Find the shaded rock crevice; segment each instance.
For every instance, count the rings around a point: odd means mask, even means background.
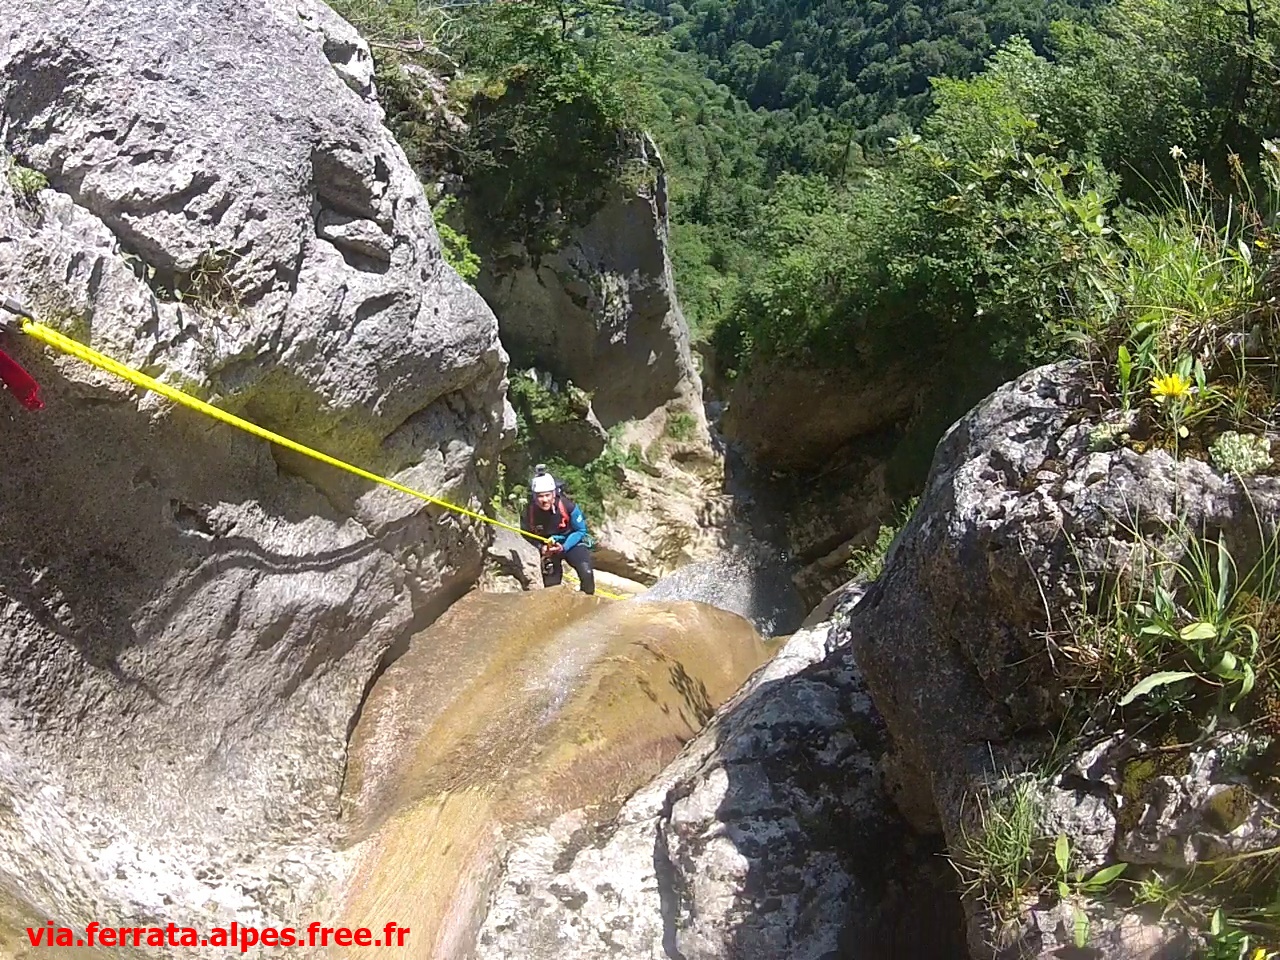
[[[674,791],[664,799],[663,806],[655,825],[653,867],[655,879],[657,884],[662,923],[662,946],[665,956],[673,960],[688,960],[678,949],[677,940],[680,903],[687,900],[687,890],[683,890],[682,876],[672,859],[667,839],[667,834],[674,805],[681,797]],[[559,868],[566,869],[573,863],[571,859]]]
[[[938,439],[977,402],[1016,371],[993,368],[990,363],[965,361],[966,376],[954,377],[956,358],[973,352],[962,346],[939,343],[907,364],[874,328],[855,334],[847,351],[824,356],[803,355],[782,360],[756,356],[736,360],[746,365],[729,378],[724,343],[701,343],[696,346],[704,358],[703,377],[715,406],[723,411],[717,420],[738,471],[751,474],[749,484],[758,498],[774,502],[782,517],[769,541],[787,552],[795,566],[795,583],[810,606],[849,579],[848,563],[861,549],[874,547],[881,527],[900,523],[900,513],[922,489]]]

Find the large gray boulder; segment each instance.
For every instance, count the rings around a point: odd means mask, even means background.
[[[747,960],[953,956],[959,921],[920,867],[927,859],[880,790],[876,767],[884,745],[883,729],[851,657],[832,646],[829,620],[799,632],[727,703],[660,776],[630,799],[611,822],[596,828],[585,811],[568,814],[512,847],[490,901],[473,956],[487,960],[600,960],[620,956],[636,960]],[[833,605],[844,616],[860,594],[851,590]]]
[[[1196,744],[1156,742],[1159,728],[1134,716],[1097,711],[1101,691],[1069,669],[1074,647],[1090,642],[1081,602],[1106,597],[1105,587],[1163,559],[1186,560],[1184,530],[1224,534],[1243,573],[1259,556],[1260,530],[1273,527],[1280,512],[1280,477],[1229,477],[1203,461],[1116,442],[1125,425],[1105,420],[1087,367],[1066,364],[1035,369],[1000,389],[952,428],[937,448],[929,483],[914,515],[890,550],[883,575],[836,634],[846,636],[897,747],[901,766],[918,774],[918,788],[903,804],[936,813],[953,855],[963,860],[967,839],[981,835],[974,798],[999,795],[1022,773],[1034,780],[1040,855],[1060,832],[1069,838],[1074,870],[1127,861],[1135,880],[1144,864],[1170,870],[1275,843],[1275,809],[1227,757],[1242,755],[1232,717]],[[1051,895],[1003,928],[982,902],[970,901],[972,956],[1056,956],[1073,945],[1073,910]],[[1082,908],[1091,913],[1090,955],[1107,958],[1188,956],[1184,932],[1173,923],[1158,925],[1092,897]],[[1068,707],[1076,720],[1092,709],[1091,736],[1075,739],[1080,724],[1067,722]],[[1051,753],[1066,759],[1051,766]]]
[[[8,451],[0,480],[0,838],[0,901],[36,918],[225,921],[295,916],[327,881],[325,848],[344,772],[346,741],[371,679],[390,650],[477,578],[489,532],[482,525],[264,443],[27,341],[7,344],[43,383],[47,408],[29,415],[1,394]],[[372,99],[368,49],[345,23],[313,0],[237,0],[21,4],[0,0],[0,114],[7,153],[46,176],[51,188],[21,197],[0,177],[0,291],[25,298],[42,320],[112,356],[310,445],[475,509],[504,436],[504,360],[493,314],[443,261],[425,195]]]

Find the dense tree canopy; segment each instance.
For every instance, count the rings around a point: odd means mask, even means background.
[[[987,55],[1011,37],[1026,36],[1041,51],[1053,21],[1078,15],[1093,5],[1090,0],[869,0],[692,0],[687,4],[665,0],[636,0],[643,7],[662,16],[670,26],[672,40],[679,49],[698,52],[708,58],[709,75],[755,108],[792,111],[802,120],[817,113],[832,117],[845,129],[879,141],[919,122],[929,108],[930,78],[941,76],[965,76],[980,70]]]
[[[910,308],[912,330],[942,322],[949,332],[965,310],[988,326],[999,316],[1034,319],[1025,335],[1003,330],[991,340],[1000,354],[1041,339],[1045,321],[1069,294],[1041,276],[1033,213],[1071,203],[1084,203],[1105,220],[1116,203],[1149,205],[1180,187],[1177,154],[1201,161],[1215,182],[1229,180],[1235,164],[1256,173],[1264,136],[1276,126],[1276,6],[1256,0],[1122,0],[1110,6],[970,3],[912,4],[701,0],[689,6],[646,0],[666,17],[676,42],[701,53],[668,52],[665,66],[652,75],[671,111],[654,125],[673,167],[677,277],[703,335],[726,323],[718,338],[733,366],[748,358],[754,346],[806,348],[812,331],[814,354],[834,358],[831,338]],[[916,39],[872,50],[854,41],[890,28],[898,41],[915,37],[973,55],[930,60],[928,94],[901,87],[893,102],[864,99],[873,91],[852,85],[844,98],[830,94],[832,75],[847,78],[854,61],[902,74]],[[806,190],[829,193],[832,204],[814,213],[809,239],[780,246],[771,239],[778,217],[797,195],[789,174],[818,181]],[[823,283],[806,297],[795,287],[808,285],[803,259],[825,262]],[[1050,158],[1066,168],[1060,197],[1039,166]],[[850,132],[899,133],[864,153]],[[1026,280],[1045,302],[1030,309],[1010,290]],[[1033,195],[1015,203],[1009,194],[1034,169]],[[965,79],[1004,38],[1017,32],[979,75]],[[728,68],[751,58],[776,65],[753,73]],[[974,217],[984,217],[996,235],[980,235]],[[993,205],[974,207],[975,190]],[[951,207],[962,212],[948,232]],[[821,320],[803,305],[813,300]]]

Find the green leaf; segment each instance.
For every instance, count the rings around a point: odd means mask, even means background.
[[[1119,705],[1123,707],[1160,686],[1166,685],[1197,676],[1196,672],[1180,671],[1165,671],[1149,675],[1134,685],[1121,700]]]
[[[1219,906],[1214,912],[1211,918],[1210,925],[1210,934],[1216,937],[1222,933],[1224,925],[1222,911]]]
[[[1089,926],[1089,921],[1087,915],[1077,906],[1073,906],[1073,930],[1075,946],[1079,949],[1083,949],[1088,942]]]
[[[1085,881],[1084,887],[1092,891],[1103,889],[1123,873],[1128,867],[1128,863],[1118,863],[1100,869]]]
[[[1241,689],[1235,700],[1238,701],[1248,695],[1254,687],[1256,680],[1256,675],[1254,669],[1250,663],[1246,661],[1243,667],[1243,676]]]
[[[1188,642],[1215,639],[1218,635],[1218,629],[1213,624],[1203,621],[1197,621],[1182,628],[1179,632],[1180,639]]]
[[[1055,860],[1061,872],[1065,873],[1068,869],[1070,853],[1070,848],[1069,841],[1065,833],[1060,833],[1057,838],[1055,845],[1054,852]]]
[[[1071,889],[1066,882],[1059,880],[1057,883],[1057,887],[1060,898],[1064,900],[1068,899],[1071,895]]]
[[[1219,661],[1214,667],[1212,671],[1217,676],[1234,679],[1238,676],[1238,663],[1237,659],[1233,653],[1229,651],[1224,651]]]
[[[1239,624],[1236,628],[1250,638],[1248,657],[1252,658],[1255,657],[1258,651],[1259,637],[1257,630],[1253,626],[1246,624]]]
[[[1231,558],[1230,553],[1224,541],[1225,536],[1220,533],[1217,548],[1218,585],[1216,594],[1219,611],[1225,608],[1227,600],[1227,592],[1231,569],[1230,564]]]

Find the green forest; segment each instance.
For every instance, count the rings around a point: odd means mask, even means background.
[[[993,4],[824,3],[704,2],[662,5],[644,81],[657,92],[645,119],[664,151],[672,183],[673,253],[679,292],[697,339],[712,342],[719,374],[729,378],[759,362],[830,368],[864,378],[891,361],[908,359],[919,367],[929,417],[891,463],[898,496],[914,493],[942,429],[997,385],[1036,363],[1068,355],[1088,357],[1118,371],[1121,355],[1134,358],[1129,383],[1185,365],[1206,324],[1253,324],[1263,303],[1275,199],[1277,79],[1277,7],[1250,0],[1127,0],[1091,5]],[[873,29],[898,31],[882,66],[903,81],[891,98],[866,66]],[[907,75],[920,43],[956,70],[931,74],[923,90]],[[760,75],[731,65],[771,56],[767,96]],[[844,86],[820,85],[841,48]],[[1240,397],[1265,370],[1231,380]],[[786,90],[828,91],[796,98]]]
[[[917,124],[928,112],[931,77],[968,75],[979,72],[988,53],[1015,36],[1025,37],[1042,53],[1054,21],[1080,17],[1090,0],[1038,2],[1034,0],[947,0],[923,3],[768,0],[757,2],[693,2],[693,9],[669,0],[642,0],[639,6],[660,16],[674,48],[704,55],[705,73],[754,109],[789,110],[801,121],[813,116],[837,129],[856,132],[861,140],[881,141]]]
[[[700,335],[719,338],[730,369],[775,350],[803,362],[845,362],[847,349],[871,327],[921,343],[936,343],[940,330],[992,345],[996,358],[1022,364],[1054,348],[1060,326],[1088,314],[1107,256],[1125,241],[1113,231],[1127,216],[1184,211],[1184,173],[1198,164],[1208,176],[1204,187],[1223,194],[1265,191],[1260,153],[1275,110],[1274,11],[1259,5],[1123,0],[1097,10],[1041,4],[863,4],[697,3],[693,11],[664,3],[670,45],[651,79],[661,91],[661,113],[652,124],[672,169],[677,275],[683,300]],[[1049,22],[1047,11],[1070,15]],[[913,70],[929,70],[927,84]]]
[[[1163,375],[1187,359],[1190,330],[1232,314],[1242,323],[1260,303],[1271,242],[1277,153],[1267,134],[1276,128],[1280,75],[1275,46],[1280,27],[1274,0],[1054,0],[942,0],[933,3],[751,0],[630,0],[533,0],[438,9],[414,0],[335,0],[337,8],[374,40],[379,86],[389,122],[416,163],[453,168],[465,183],[472,224],[497,225],[535,252],[553,246],[600,201],[602,183],[624,176],[628,132],[648,131],[660,145],[668,171],[677,288],[696,341],[706,342],[722,380],[767,361],[871,376],[887,361],[909,358],[940,397],[899,494],[909,495],[942,428],[994,386],[1032,364],[1066,355],[1086,356],[1117,368],[1123,351],[1137,365],[1130,377]],[[437,47],[463,68],[448,93],[468,129],[445,131],[423,109],[410,75]],[[445,227],[456,261],[468,271],[477,269],[465,237]]]
[[[499,224],[537,250],[589,214],[605,180],[624,174],[627,131],[649,131],[658,142],[668,167],[675,278],[695,339],[711,343],[719,374],[728,379],[764,361],[869,375],[887,360],[910,358],[961,406],[940,412],[939,428],[994,386],[1032,363],[1081,354],[1116,367],[1123,350],[1143,375],[1162,375],[1184,360],[1192,329],[1231,314],[1245,318],[1260,304],[1273,220],[1279,70],[1275,46],[1280,27],[1273,0],[1114,0],[1110,3],[1021,0],[910,2],[694,0],[688,5],[662,0],[540,0],[429,9],[416,0],[339,0],[337,8],[374,39],[380,91],[390,122],[414,160],[429,156],[454,168],[466,184],[475,223]],[[449,94],[469,124],[464,132],[441,131],[422,110],[406,71],[434,45],[463,67]],[[1164,338],[1148,337],[1158,319]]]

